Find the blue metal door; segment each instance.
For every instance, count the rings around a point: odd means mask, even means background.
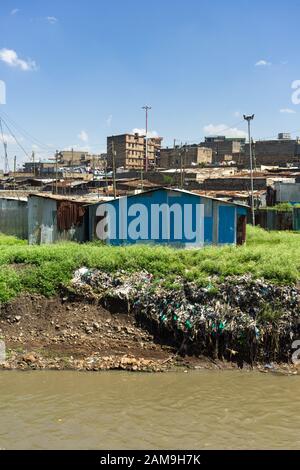
[[[219,206],[218,219],[218,243],[223,244],[230,244],[235,243],[236,238],[235,235],[235,215],[236,211],[235,207],[228,205]]]

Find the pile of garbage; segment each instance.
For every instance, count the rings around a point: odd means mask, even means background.
[[[300,290],[294,286],[278,286],[261,279],[253,279],[250,275],[230,277],[219,283],[215,278],[205,287],[200,287],[195,284],[179,278],[175,283],[180,288],[166,289],[161,282],[154,282],[152,276],[145,271],[132,274],[121,271],[111,275],[97,270],[82,268],[76,272],[71,284],[73,291],[87,297],[97,299],[104,307],[120,312],[125,310],[134,314],[139,324],[153,333],[158,342],[173,345],[180,354],[192,354],[209,356],[214,359],[226,359],[232,361],[252,363],[276,361],[281,362],[289,362],[293,353],[292,344],[294,340],[300,339]]]
[[[152,275],[145,271],[130,274],[124,271],[119,271],[113,274],[108,274],[99,270],[82,267],[75,272],[74,277],[67,289],[78,297],[93,301],[99,301],[103,307],[113,312],[125,312],[129,313],[131,309],[131,303],[139,288],[145,285],[149,286],[152,279]]]

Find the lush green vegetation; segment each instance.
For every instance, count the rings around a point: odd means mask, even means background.
[[[288,212],[292,212],[294,208],[299,208],[300,206],[299,204],[293,204],[286,202],[284,203],[279,203],[274,206],[269,206],[260,208],[260,210],[273,211]]]
[[[256,277],[263,277],[274,282],[286,284],[298,281],[300,277],[300,233],[286,232],[267,232],[262,229],[247,226],[247,243],[240,247],[231,246],[215,247],[209,247],[199,250],[180,250],[167,247],[142,245],[122,247],[111,247],[95,243],[84,244],[68,243],[62,243],[54,245],[28,246],[26,242],[10,237],[0,235],[0,302],[4,302],[15,296],[22,291],[38,292],[48,296],[56,293],[61,285],[67,283],[72,277],[74,270],[83,266],[98,268],[110,272],[122,269],[129,272],[145,269],[153,274],[156,279],[164,279],[165,285],[171,285],[178,275],[201,284],[207,284],[209,276],[216,276],[221,279],[230,275],[238,275],[249,273]]]

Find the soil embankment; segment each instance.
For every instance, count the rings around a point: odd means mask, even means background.
[[[7,356],[2,368],[11,369],[64,369],[95,370],[118,369],[138,371],[166,371],[178,366],[200,368],[257,367],[265,371],[278,370],[278,363],[282,372],[297,373],[297,368],[292,360],[293,342],[300,338],[300,290],[295,286],[278,286],[246,276],[229,278],[221,282],[200,287],[193,283],[185,283],[179,278],[173,290],[163,288],[163,284],[154,283],[151,275],[144,271],[133,274],[121,272],[112,275],[93,269],[82,268],[76,272],[72,281],[68,286],[62,286],[61,296],[49,299],[39,295],[25,294],[2,306],[0,312],[0,336],[5,341]]]
[[[1,367],[5,369],[46,369],[63,370],[67,369],[84,370],[101,370],[116,369],[138,371],[166,371],[176,366],[189,367],[221,367],[215,362],[198,358],[185,358],[176,355],[176,350],[172,347],[155,342],[153,336],[144,329],[138,326],[133,316],[122,313],[116,313],[112,314],[98,304],[81,301],[69,301],[57,297],[49,299],[39,295],[31,295],[27,294],[19,297],[1,308],[0,315],[0,336],[5,341],[7,356],[6,362]]]

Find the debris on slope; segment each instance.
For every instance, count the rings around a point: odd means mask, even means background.
[[[250,275],[229,277],[224,281],[201,287],[178,278],[176,283],[181,288],[171,290],[163,287],[162,283],[153,283],[152,276],[145,271],[131,274],[122,271],[111,275],[95,269],[82,268],[76,272],[71,284],[72,293],[97,301],[110,310],[120,311],[121,306],[125,312],[132,311],[141,326],[148,328],[155,336],[157,340],[177,347],[180,353],[187,354],[206,355],[215,359],[234,360],[241,363],[246,362],[252,364],[256,362],[289,361],[293,352],[292,343],[294,339],[300,338],[300,290],[294,286],[278,286],[261,279],[253,279]]]

